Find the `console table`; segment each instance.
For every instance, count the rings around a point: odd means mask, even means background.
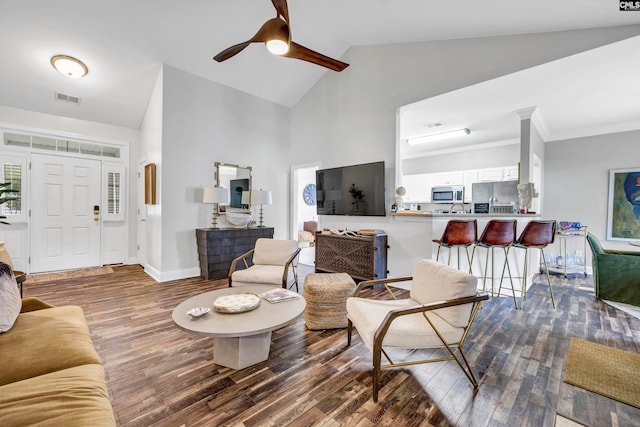
[[[201,276],[208,280],[220,279],[228,277],[229,269],[233,260],[239,256],[254,248],[257,238],[273,238],[274,232],[274,227],[257,227],[240,229],[234,228],[221,228],[217,229],[209,228],[196,230],[196,235],[200,266]]]
[[[353,237],[349,236],[320,233],[316,234],[316,245],[315,272],[329,272],[346,273],[355,279],[368,280],[387,278],[387,235],[381,231],[374,235]]]

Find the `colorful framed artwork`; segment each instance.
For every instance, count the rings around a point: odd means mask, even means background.
[[[610,170],[607,236],[607,240],[640,240],[640,168],[633,169],[624,169]]]

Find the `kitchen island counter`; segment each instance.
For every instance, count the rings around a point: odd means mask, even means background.
[[[437,245],[431,241],[441,237],[449,220],[461,219],[468,220],[476,219],[478,239],[488,222],[494,219],[498,220],[513,219],[517,221],[516,239],[529,221],[541,219],[541,214],[508,214],[496,213],[492,214],[446,213],[437,213],[426,211],[404,211],[390,214],[392,220],[404,233],[405,241],[398,243],[402,246],[418,246],[417,239],[422,239],[421,251],[417,253],[407,252],[402,260],[402,272],[412,274],[412,270],[419,259],[426,258],[436,259]],[[483,248],[477,248],[470,268],[464,249],[460,250],[460,270],[465,271],[471,270],[472,274],[480,278],[484,277],[486,253],[487,249]],[[514,249],[509,251],[509,262],[516,289],[520,289],[522,274],[524,270],[524,251]],[[494,251],[495,258],[488,266],[488,276],[495,275],[493,286],[497,289],[499,283],[504,261],[504,253],[501,249]],[[531,283],[532,276],[538,271],[540,262],[539,251],[530,251],[527,270],[530,277],[527,283]],[[458,268],[458,252],[455,248],[451,253],[451,265]],[[442,248],[440,262],[448,263],[449,255],[449,250]],[[487,290],[491,289],[491,279],[487,280]],[[470,256],[473,249],[472,245],[469,249]],[[478,286],[482,286],[481,278]]]
[[[427,211],[414,211],[404,210],[390,213],[390,216],[397,218],[410,217],[447,218],[457,218],[455,217],[486,219],[496,218],[503,219],[507,218],[524,219],[538,218],[541,216],[535,213],[527,214],[505,213],[485,213],[487,214],[479,213],[439,213]]]

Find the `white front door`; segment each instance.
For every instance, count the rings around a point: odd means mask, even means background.
[[[100,183],[101,161],[95,160],[37,154],[32,154],[31,159],[31,260],[30,273],[100,266],[100,214],[94,213],[94,208],[100,209]]]

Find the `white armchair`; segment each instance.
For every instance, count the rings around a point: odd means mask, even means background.
[[[476,293],[477,278],[454,268],[431,260],[420,260],[412,277],[383,279],[361,282],[354,292],[354,296],[348,299],[346,304],[348,316],[348,345],[351,345],[352,327],[355,326],[363,342],[373,355],[373,401],[377,403],[380,384],[380,370],[385,368],[449,360],[455,360],[472,384],[475,390],[478,384],[462,350],[462,346],[482,301],[488,299],[488,293]],[[407,349],[442,348],[447,356],[430,359],[412,360],[394,364],[386,350],[393,347]],[[382,283],[393,298],[384,300],[363,298],[358,295],[362,290]],[[387,284],[412,280],[412,284],[409,299],[398,300]],[[381,357],[383,353],[389,364],[381,365]]]
[[[282,286],[282,288],[290,288],[295,286],[298,292],[297,258],[300,251],[297,240],[280,240],[261,238],[256,241],[255,248],[233,260],[229,273],[229,286],[236,286],[260,284]]]

